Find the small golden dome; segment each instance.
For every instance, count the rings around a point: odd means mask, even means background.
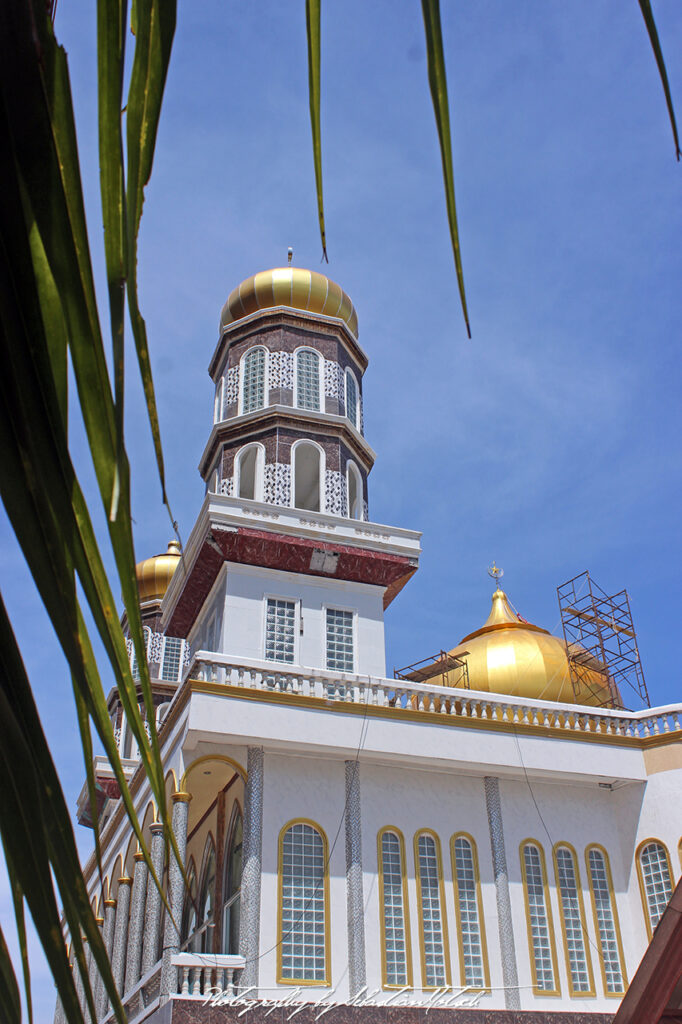
[[[491,614],[481,628],[469,634],[449,654],[467,662],[469,689],[533,700],[545,700],[565,703],[603,706],[612,700],[607,676],[597,665],[585,672],[579,695],[574,693],[564,640],[533,624],[524,621],[514,612],[504,592],[498,588],[493,594]],[[453,669],[447,676],[447,685],[460,685],[461,674]],[[442,673],[434,674],[426,682],[436,685],[443,685]]]
[[[341,287],[322,274],[298,267],[289,266],[260,272],[248,278],[232,291],[221,312],[221,329],[258,310],[284,306],[338,318],[344,321],[354,336],[358,336],[358,319],[351,299]]]
[[[170,540],[166,553],[153,556],[137,564],[136,571],[140,602],[159,601],[163,598],[179,563],[181,552],[179,543],[175,540]]]

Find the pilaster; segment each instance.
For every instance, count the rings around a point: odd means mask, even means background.
[[[499,780],[495,777],[484,777],[484,783],[494,874],[498,917],[498,924],[505,1003],[505,1009],[520,1010],[520,1001],[518,975],[505,846],[499,787]]]
[[[240,937],[239,949],[246,962],[240,980],[240,987],[250,989],[250,997],[257,996],[259,969],[259,951],[261,896],[263,796],[264,788],[264,756],[262,747],[249,747],[247,758],[247,779],[245,790],[242,885],[241,892]]]
[[[176,989],[177,979],[177,969],[172,966],[170,959],[180,951],[180,928],[185,890],[183,874],[186,858],[188,812],[191,795],[183,792],[172,793],[173,808],[172,813],[172,828],[177,846],[180,863],[173,850],[169,852],[168,896],[171,913],[166,915],[165,919],[160,993],[162,997],[167,996]]]
[[[112,954],[111,956],[112,972],[115,984],[119,994],[123,995],[123,988],[127,946],[132,878],[123,875],[119,880]]]
[[[152,875],[148,872],[146,891],[141,976],[145,975],[154,965],[158,959],[162,898]],[[163,823],[155,822],[150,826],[151,838],[150,856],[153,868],[159,883],[163,881],[164,854],[165,850],[164,846]]]
[[[345,840],[346,862],[347,913],[349,970],[349,994],[352,999],[366,986],[366,967],[361,827],[360,768],[357,760],[345,761]]]
[[[133,887],[132,888],[126,964],[124,992],[131,990],[140,978],[145,910],[145,899],[148,870],[142,852],[138,851],[134,855]]]

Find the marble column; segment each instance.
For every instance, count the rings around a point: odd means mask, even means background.
[[[182,872],[186,861],[187,829],[190,794],[176,791],[172,796],[173,805],[171,825],[177,845],[182,869],[172,849],[169,853],[169,871],[168,900],[171,912],[166,914],[164,932],[161,981],[160,991],[162,998],[177,990],[177,969],[171,965],[171,958],[180,951],[180,931],[185,890],[185,885]]]
[[[114,981],[119,994],[123,995],[123,990],[127,945],[132,877],[124,876],[119,879],[113,945],[111,961]]]
[[[104,919],[103,936],[105,948],[111,964],[115,925],[116,909],[116,900],[110,898],[104,900]],[[101,976],[98,980],[96,1003],[98,1020],[101,1020],[104,1016],[108,1007],[109,999],[107,991]]]
[[[250,998],[256,997],[259,973],[262,852],[262,833],[264,774],[264,756],[262,747],[249,747],[247,757],[247,779],[245,787],[243,846],[243,864],[241,894],[239,951],[246,961],[239,983],[241,989],[248,988]]]
[[[98,989],[100,981],[99,973],[94,955],[91,947],[89,947],[89,980],[94,1002],[97,1010],[98,1004]],[[95,921],[101,932],[104,924],[104,919],[100,917],[95,917]]]
[[[520,1010],[520,995],[508,876],[499,788],[499,780],[495,777],[484,777],[484,783],[494,874],[498,917],[498,924],[505,1003],[505,1008],[511,1010]]]
[[[136,985],[140,978],[145,910],[145,899],[148,869],[142,851],[134,853],[134,868],[130,912],[124,992],[128,992]]]
[[[345,838],[346,860],[347,912],[349,969],[349,994],[352,999],[366,986],[366,967],[361,827],[360,767],[357,760],[345,761]]]
[[[162,903],[161,895],[152,875],[148,872],[144,919],[144,933],[142,955],[141,977],[145,976],[154,966],[158,960],[159,939]],[[150,826],[151,838],[150,858],[159,883],[163,882],[163,875],[165,848],[163,823],[155,822]]]

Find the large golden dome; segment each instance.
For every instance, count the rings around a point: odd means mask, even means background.
[[[483,627],[467,635],[449,654],[467,662],[469,689],[530,699],[599,706],[609,704],[611,697],[607,674],[599,670],[598,665],[586,673],[578,694],[574,694],[564,640],[533,624],[523,621],[513,610],[505,593],[498,588],[493,594],[491,612]],[[419,679],[434,685],[461,685],[461,673],[453,668],[444,678],[440,669],[425,679],[423,669]]]
[[[258,310],[282,306],[289,307],[338,318],[344,321],[354,336],[358,335],[358,319],[351,299],[341,287],[322,274],[298,267],[289,266],[260,272],[248,278],[232,291],[221,312],[221,329]]]
[[[168,545],[166,553],[151,557],[137,564],[136,571],[140,602],[159,601],[163,598],[179,563],[181,555],[180,545],[173,539]]]

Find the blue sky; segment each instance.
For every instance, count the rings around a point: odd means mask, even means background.
[[[423,531],[422,567],[387,615],[388,666],[401,665],[453,644],[486,619],[492,587],[485,570],[494,557],[505,570],[504,585],[522,615],[555,632],[559,626],[555,586],[587,567],[606,590],[629,589],[652,704],[679,701],[677,600],[680,472],[681,165],[676,164],[662,89],[636,0],[558,4],[480,0],[475,4],[443,3],[459,218],[473,341],[465,339],[446,223],[438,150],[427,81],[420,3],[327,0],[322,17],[323,156],[329,265],[321,268],[309,126],[303,2],[230,4],[182,3],[153,174],[142,222],[139,293],[148,324],[172,503],[185,539],[204,495],[196,467],[212,422],[212,387],[205,369],[217,340],[218,312],[232,287],[255,271],[283,263],[290,244],[297,264],[325,271],[349,292],[359,313],[360,341],[371,360],[364,382],[366,436],[378,454],[370,482],[370,518]],[[0,569],[7,601],[71,807],[82,784],[83,772],[67,673],[3,514],[0,520]],[[106,328],[96,147],[95,16],[91,3],[59,0],[56,26],[69,54],[91,238]],[[170,535],[159,492],[138,381],[130,368],[127,431],[133,474],[136,548],[140,559],[164,549]],[[676,0],[657,0],[655,11],[680,119],[682,112],[682,9]],[[36,957],[37,1020],[50,1019],[52,984]],[[73,428],[84,484],[94,492],[77,425]],[[11,910],[3,877],[0,910],[7,928]],[[78,828],[81,850],[88,853],[91,835]]]

